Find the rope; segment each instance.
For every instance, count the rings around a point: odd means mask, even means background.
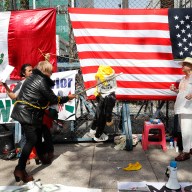
[[[30,103],[26,101],[20,100],[17,101],[13,104],[15,105],[17,103],[21,103],[26,104],[34,108],[39,109],[43,109],[43,110],[47,108],[48,107],[50,102],[48,102],[48,104],[44,107],[39,107]]]

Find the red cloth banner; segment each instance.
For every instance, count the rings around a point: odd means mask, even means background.
[[[54,72],[57,69],[56,62],[56,10],[52,8],[48,9],[24,10],[19,11],[3,12],[0,13],[0,26],[3,31],[4,32],[0,32],[0,53],[2,57],[2,61],[1,66],[8,64],[15,67],[15,68],[11,75],[11,79],[18,79],[21,66],[26,63],[28,63],[34,66],[40,61],[45,59],[39,50],[39,49],[44,53],[52,53],[51,57],[51,61],[54,67]]]

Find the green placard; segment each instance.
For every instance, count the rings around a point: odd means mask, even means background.
[[[10,118],[12,105],[14,104],[14,101],[10,99],[1,99],[0,102],[0,122],[4,122],[3,123],[9,122]]]
[[[71,113],[75,112],[74,111],[74,106],[66,105],[65,106],[65,110]]]

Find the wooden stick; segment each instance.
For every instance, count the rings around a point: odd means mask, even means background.
[[[46,53],[45,55],[42,51],[42,50],[38,48],[42,55],[45,59],[46,61],[50,62],[50,56],[51,54],[50,53]],[[49,54],[49,58],[48,55],[48,54]]]
[[[78,61],[79,61],[79,59],[71,58],[68,56],[59,56],[59,57],[72,59]],[[46,57],[42,50],[38,48],[43,57]],[[53,53],[49,53],[49,54],[54,56],[58,56],[58,55]]]
[[[39,47],[38,49],[42,55],[44,58],[45,56],[41,49]]]
[[[122,75],[123,73],[122,72],[118,74],[109,79],[105,80],[90,87],[86,89],[75,94],[76,95],[78,95],[91,89],[99,85],[111,80],[117,77],[118,76]]]

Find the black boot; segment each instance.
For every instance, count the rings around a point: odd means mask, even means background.
[[[33,176],[29,175],[28,174],[25,170],[20,170],[17,168],[16,167],[14,171],[14,175],[16,182],[22,181],[21,180],[25,183],[35,180],[33,178]]]

